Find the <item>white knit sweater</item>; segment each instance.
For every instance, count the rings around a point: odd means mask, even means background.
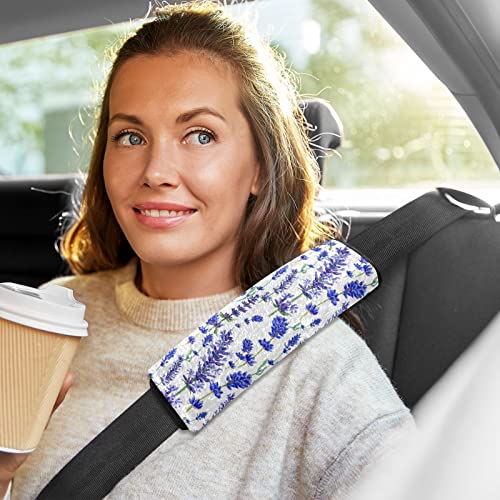
[[[248,389],[200,432],[177,431],[116,486],[106,498],[115,499],[243,499],[260,498],[301,499],[346,498],[362,471],[404,435],[414,430],[413,419],[363,340],[340,320],[336,320],[284,359],[259,380],[260,391]],[[51,282],[74,289],[75,297],[87,305],[86,318],[89,323],[89,337],[83,339],[71,367],[76,379],[65,400],[53,416],[37,448],[15,475],[11,493],[12,500],[34,499],[47,483],[76,453],[149,388],[147,370],[169,350],[242,291],[237,288],[209,297],[180,300],[157,300],[142,294],[133,283],[138,262],[135,257],[125,266],[117,270],[56,279]]]

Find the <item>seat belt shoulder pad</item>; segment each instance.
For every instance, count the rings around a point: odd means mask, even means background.
[[[376,270],[364,257],[339,241],[329,240],[295,258],[261,280],[208,319],[149,369],[149,377],[191,431],[197,432],[260,377],[304,342],[373,290],[379,283]]]

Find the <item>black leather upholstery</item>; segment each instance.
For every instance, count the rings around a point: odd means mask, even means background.
[[[49,176],[28,178],[2,179],[0,183],[0,282],[10,281],[35,287],[56,276],[68,273],[68,268],[56,251],[55,245],[59,221],[59,217],[69,204],[69,194],[73,188],[75,176]]]

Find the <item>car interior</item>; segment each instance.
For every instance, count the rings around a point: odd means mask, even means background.
[[[500,232],[494,203],[470,204],[467,198],[455,193],[450,201],[468,210],[468,214],[437,233],[411,254],[400,259],[382,276],[379,288],[356,307],[355,311],[363,320],[365,338],[407,406],[412,408],[455,360],[483,330],[500,307],[500,266],[496,265],[500,247]],[[500,102],[500,40],[492,13],[496,7],[494,0],[452,0],[442,1],[412,0],[369,0],[372,4],[448,88],[466,112],[496,162],[500,162],[500,107],[494,104]],[[57,252],[56,240],[65,219],[64,215],[78,202],[78,173],[0,178],[0,241],[0,282],[14,282],[35,287],[57,276],[71,273]],[[51,0],[47,2],[7,3],[0,21],[0,44],[97,26],[110,22],[117,23],[144,16],[147,10],[144,3],[132,0],[103,2],[92,0],[86,3]],[[324,167],[323,152],[341,147],[343,128],[336,111],[313,98],[305,107],[311,145],[322,171]],[[358,205],[355,199],[350,203],[348,240],[400,206],[382,202],[377,206]],[[321,200],[321,208],[343,217],[345,210],[333,200]]]

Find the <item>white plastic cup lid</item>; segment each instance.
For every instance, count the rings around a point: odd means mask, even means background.
[[[72,290],[62,286],[51,284],[43,285],[40,289],[9,282],[2,282],[0,286],[0,317],[13,322],[49,332],[82,337],[88,335],[87,329],[88,324],[84,319],[85,305],[75,299]]]

